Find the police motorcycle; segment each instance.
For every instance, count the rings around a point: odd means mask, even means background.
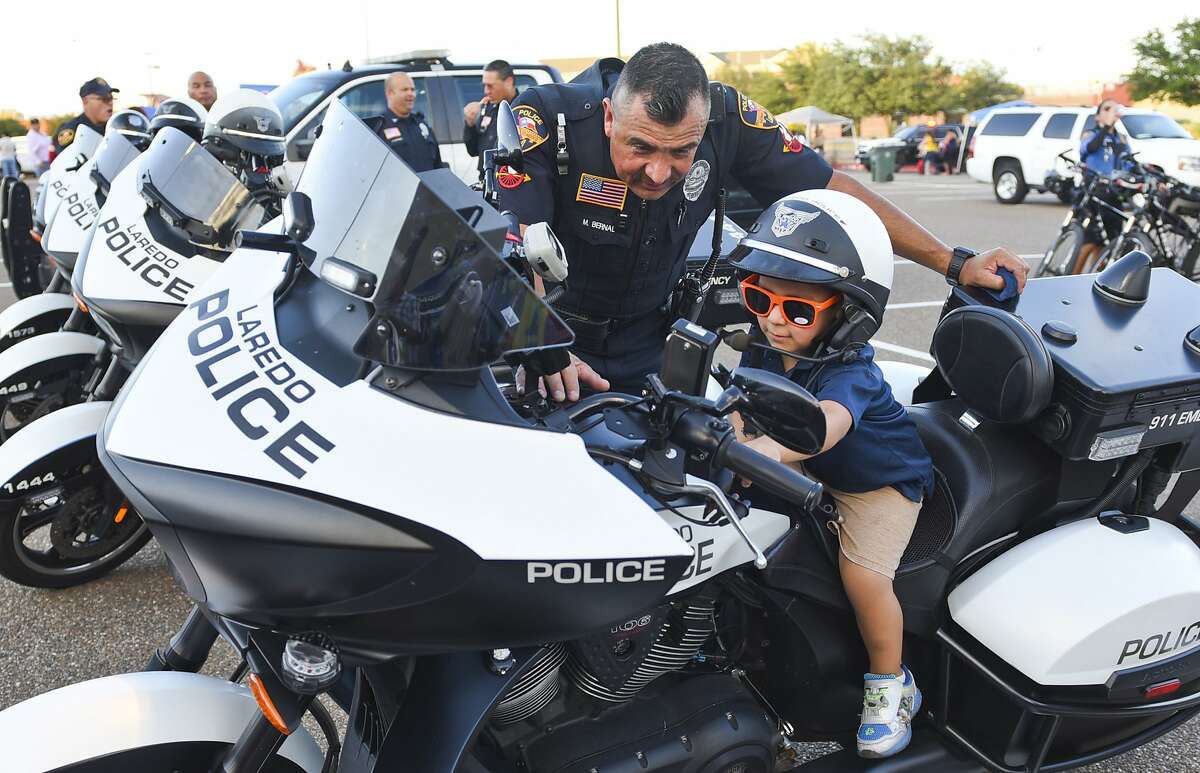
[[[716,336],[685,322],[674,327],[663,370],[640,396],[604,394],[530,415],[513,411],[487,368],[502,354],[569,345],[569,329],[498,259],[507,224],[446,172],[412,173],[355,117],[334,101],[283,224],[251,234],[162,336],[116,400],[98,437],[102,463],[150,526],[196,608],[170,646],[176,663],[211,643],[200,629],[218,631],[245,658],[248,686],[181,671],[117,675],[64,688],[0,711],[0,738],[34,737],[53,721],[75,730],[54,744],[11,744],[7,763],[14,772],[119,769],[325,771],[772,771],[799,739],[848,738],[856,725],[864,658],[837,576],[818,485],[735,442],[725,416],[735,409],[801,452],[820,448],[825,433],[818,404],[791,382],[750,368],[722,375],[726,389],[703,393]],[[912,411],[940,474],[895,582],[906,611],[906,659],[924,681],[923,729],[906,754],[878,763],[838,754],[806,764],[813,770],[1062,770],[1142,745],[1200,712],[1200,548],[1179,512],[1197,490],[1196,387],[1200,380],[1200,334],[1168,313],[1200,289],[1134,255],[1103,276],[1035,280],[1008,310],[956,289],[933,343],[941,379]],[[327,720],[324,756],[300,720],[318,693],[350,683],[345,737]],[[796,505],[789,512],[728,494],[733,473]],[[496,496],[532,475],[537,495]]]
[[[3,220],[0,224],[0,242],[5,268],[12,282],[14,292],[19,299],[35,299],[20,308],[16,303],[0,312],[0,352],[31,334],[58,329],[75,306],[66,292],[66,280],[54,270],[48,279],[44,277],[45,257],[40,241],[66,194],[67,183],[95,153],[103,140],[102,136],[87,126],[79,126],[74,141],[57,156],[40,179],[36,201],[31,201],[29,188],[22,184],[11,185],[4,190]]]
[[[60,203],[41,232],[41,248],[49,258],[55,271],[54,282],[43,293],[23,298],[0,312],[0,353],[19,342],[44,333],[60,330],[92,332],[87,318],[68,295],[63,293],[86,234],[95,221],[95,216],[106,197],[111,180],[146,147],[150,139],[149,122],[142,114],[131,110],[117,113],[108,122],[103,140],[96,150],[76,171],[60,180],[51,190]],[[0,393],[8,394],[12,385],[0,385]]]
[[[227,258],[237,228],[258,226],[267,216],[262,202],[278,193],[251,190],[235,173],[263,185],[268,162],[282,157],[281,131],[270,144],[266,134],[240,129],[254,112],[279,113],[258,95],[251,103],[236,100],[237,110],[221,112],[219,103],[209,115],[203,145],[171,124],[157,131],[149,148],[115,180],[80,253],[72,279],[73,291],[102,335],[62,332],[41,335],[0,354],[0,364],[20,360],[22,367],[4,375],[3,383],[20,383],[60,408],[41,412],[0,446],[0,572],[14,582],[37,587],[66,587],[91,580],[130,558],[149,538],[149,533],[95,459],[95,432],[125,379],[174,316],[188,303],[191,295]],[[0,395],[7,416],[19,403],[19,396]],[[248,138],[228,131],[262,134]],[[218,149],[224,162],[208,150]]]
[[[70,387],[100,345],[97,328],[85,308],[71,296],[70,280],[79,254],[116,179],[148,145],[150,139],[162,126],[175,126],[199,141],[202,135],[206,110],[190,98],[165,99],[154,119],[148,121],[137,111],[123,111],[110,118],[103,141],[93,156],[60,186],[66,209],[63,218],[54,217],[44,230],[41,245],[55,266],[55,280],[45,293],[20,300],[0,313],[0,328],[9,331],[0,342],[0,443],[30,421],[64,405],[70,398]],[[53,357],[49,359],[45,348],[27,345],[30,339],[51,332],[72,333],[55,339]],[[38,378],[30,381],[28,370],[31,363],[54,362],[52,366],[39,365]],[[7,350],[19,343],[26,345],[9,354]]]

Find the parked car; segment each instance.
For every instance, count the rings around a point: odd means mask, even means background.
[[[1081,135],[1095,126],[1095,109],[1086,107],[1026,107],[996,109],[983,121],[968,147],[967,172],[973,179],[992,184],[996,199],[1002,203],[1013,204],[1022,202],[1029,191],[1058,192],[1054,181],[1064,175],[1063,160],[1056,158],[1064,152],[1077,159]],[[1116,126],[1140,163],[1157,167],[1169,175],[1191,185],[1200,185],[1200,143],[1170,117],[1152,110],[1127,108]]]
[[[896,163],[898,168],[908,164],[916,164],[920,157],[920,144],[928,131],[933,131],[935,140],[940,144],[948,132],[954,131],[961,141],[963,134],[963,127],[959,124],[944,124],[931,127],[927,125],[908,126],[898,129],[892,137],[873,140],[861,140],[856,147],[856,160],[870,171],[870,150],[876,146],[891,145],[899,147]]]
[[[481,99],[483,64],[463,65],[451,63],[447,51],[415,51],[354,68],[348,62],[341,69],[306,73],[274,89],[270,95],[282,114],[286,136],[288,174],[296,181],[315,140],[315,134],[331,99],[338,98],[361,118],[382,114],[387,108],[383,82],[391,73],[403,71],[410,74],[416,88],[415,111],[423,113],[440,144],[442,158],[462,180],[473,183],[477,178],[477,159],[468,155],[464,144],[462,111],[465,104]],[[517,92],[532,85],[563,81],[556,68],[541,64],[513,64]]]
[[[288,173],[293,181],[297,180],[315,140],[315,132],[331,99],[339,98],[357,115],[364,118],[382,113],[386,108],[384,81],[389,74],[399,71],[409,72],[417,91],[415,110],[423,113],[439,140],[442,157],[459,177],[469,183],[477,180],[477,159],[468,155],[463,140],[462,106],[482,97],[481,78],[484,65],[458,65],[451,62],[447,51],[418,51],[390,57],[388,61],[353,67],[348,63],[341,69],[306,73],[274,89],[270,96],[282,113],[286,135]],[[764,208],[743,188],[731,179],[728,184],[727,217],[744,228],[752,224]],[[518,93],[531,85],[563,81],[557,68],[539,64],[513,64]]]

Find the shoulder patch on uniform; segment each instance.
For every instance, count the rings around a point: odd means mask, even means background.
[[[526,173],[519,172],[510,166],[502,165],[496,169],[495,173],[497,182],[502,188],[511,190],[517,188],[526,182],[531,181],[531,176]]]
[[[782,136],[784,153],[799,153],[803,151],[805,146],[800,139],[795,136],[783,125],[779,123],[778,127],[779,131]]]
[[[745,95],[739,94],[739,116],[744,124],[753,128],[764,129],[774,129],[779,125],[770,112]]]
[[[57,140],[60,145],[63,146],[69,145],[73,140],[75,135],[75,130],[70,127],[65,127],[60,130],[57,135]]]
[[[548,128],[539,113],[533,108],[527,105],[518,105],[513,109],[522,152],[529,152],[544,143],[549,137]]]

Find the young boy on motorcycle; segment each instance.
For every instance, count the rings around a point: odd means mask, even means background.
[[[903,617],[891,584],[926,494],[932,490],[932,465],[913,422],[891,393],[867,343],[881,323],[891,284],[894,254],[883,224],[864,203],[836,191],[818,190],[788,196],[766,210],[729,258],[739,271],[743,302],[757,318],[759,345],[744,355],[742,364],[782,373],[809,390],[820,402],[828,428],[822,452],[810,457],[794,452],[764,434],[750,439],[739,429],[739,439],[770,458],[801,465],[807,475],[822,482],[837,505],[837,516],[827,524],[840,537],[839,569],[870,659],[870,672],[865,675],[864,706],[856,743],[861,757],[887,757],[905,748],[911,739],[911,721],[922,701],[911,672],[901,664]]]

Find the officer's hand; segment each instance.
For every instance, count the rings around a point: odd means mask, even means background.
[[[480,103],[469,103],[463,108],[464,120],[469,125],[474,125],[479,117],[480,109]]]
[[[573,402],[578,400],[580,395],[579,385],[583,383],[596,391],[607,391],[610,387],[609,382],[597,373],[588,364],[571,354],[571,364],[557,374],[548,375],[544,377],[545,387],[552,399],[558,402],[565,400]]]
[[[959,280],[962,285],[975,286],[995,290],[1003,289],[1005,280],[995,272],[1001,267],[1009,269],[1013,274],[1017,282],[1018,292],[1023,292],[1029,270],[1028,264],[1014,253],[1005,248],[994,248],[968,259],[960,271]]]

